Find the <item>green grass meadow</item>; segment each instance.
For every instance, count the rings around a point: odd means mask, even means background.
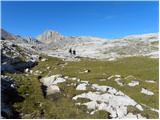
[[[63,61],[62,59],[51,57],[46,57],[48,61],[40,61],[37,66],[32,68],[33,72],[38,70],[42,72],[40,77],[49,76],[57,74],[61,74],[65,76],[80,78],[82,80],[86,80],[92,83],[96,83],[100,85],[104,85],[111,86],[119,90],[120,90],[140,104],[144,104],[153,108],[158,109],[159,105],[159,75],[158,68],[159,64],[157,59],[145,57],[131,57],[118,59],[114,61],[108,61],[92,59],[85,58],[81,58],[81,61]],[[14,78],[16,82],[18,93],[26,99],[21,102],[14,104],[14,109],[20,113],[25,115],[20,115],[24,118],[66,118],[82,118],[80,119],[87,118],[109,118],[109,114],[105,111],[97,111],[92,115],[88,114],[89,110],[87,110],[86,106],[81,106],[75,105],[75,103],[72,99],[72,97],[81,93],[85,91],[76,91],[74,86],[66,86],[69,84],[69,80],[59,85],[60,88],[63,92],[60,94],[53,95],[46,98],[44,98],[41,88],[41,84],[38,79],[38,76],[28,73],[17,73],[19,74],[4,73]],[[124,78],[130,75],[134,76],[140,83],[140,85],[134,87],[124,86],[119,86],[113,79],[107,80],[108,76],[115,75],[121,75],[123,81],[126,85],[130,80],[123,79]],[[155,119],[153,118],[158,118],[158,113],[154,112],[149,109],[145,107],[143,112],[139,111],[132,106],[127,108],[129,112],[136,113],[141,113],[145,117]],[[146,88],[154,92],[154,96],[150,96],[140,93],[142,87]],[[145,80],[153,80],[157,83],[146,83]],[[86,69],[91,71],[87,73],[82,73]],[[104,81],[100,81],[100,79],[107,79]],[[25,96],[27,92],[30,96]],[[87,100],[81,99],[81,101],[89,101]],[[90,90],[91,89],[87,89],[86,92]],[[47,69],[48,66],[51,69]]]

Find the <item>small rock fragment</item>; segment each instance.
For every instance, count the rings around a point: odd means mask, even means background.
[[[130,81],[132,82],[128,83],[128,86],[133,87],[139,85],[139,81]]]
[[[40,60],[42,61],[42,62],[47,60],[48,59],[44,58]]]
[[[109,80],[114,77],[113,75],[107,78]]]
[[[114,76],[120,78],[122,76],[120,75],[116,75]]]
[[[48,70],[51,68],[48,66],[47,69]]]
[[[145,82],[150,83],[155,83],[155,81],[151,80],[145,80]]]
[[[75,77],[73,78],[70,79],[72,80],[77,80],[77,78]]]
[[[141,91],[141,93],[148,95],[154,95],[154,93],[150,91],[145,88],[142,88]]]
[[[67,79],[70,77],[66,76],[63,78]]]
[[[27,68],[26,67],[25,72],[29,72],[29,68]]]
[[[123,83],[121,81],[121,77],[120,79],[119,77],[115,79],[115,83],[116,81],[118,85],[123,86]]]

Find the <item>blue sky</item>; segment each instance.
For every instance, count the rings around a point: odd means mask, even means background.
[[[2,2],[2,28],[12,33],[24,36],[36,36],[49,29],[52,29],[59,32],[64,35],[69,36],[95,36],[105,38],[115,38],[124,36],[132,34],[140,34],[147,33],[158,32],[158,1],[138,2],[139,1],[129,2],[117,2],[119,1],[113,2],[107,2],[109,1],[103,2],[61,2],[24,2]]]

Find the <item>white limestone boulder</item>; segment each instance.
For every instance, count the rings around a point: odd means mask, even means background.
[[[47,92],[46,90],[47,95],[56,94],[54,93],[59,93],[60,92],[60,88],[56,85],[52,85],[48,87],[47,88]]]
[[[61,76],[63,75],[53,75],[51,76],[42,78],[42,79],[39,81],[43,83],[43,85],[48,86],[55,84],[55,85],[59,83],[65,82],[67,80]]]

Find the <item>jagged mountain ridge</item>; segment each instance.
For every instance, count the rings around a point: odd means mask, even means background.
[[[1,40],[9,40],[13,42],[20,43],[36,44],[41,44],[41,42],[36,39],[37,38],[31,37],[23,37],[19,35],[15,35],[6,31],[7,30],[1,29]]]
[[[138,55],[145,56],[158,57],[158,35],[157,33],[153,33],[137,35],[130,35],[125,37],[113,39],[111,40],[94,37],[86,36],[64,36],[56,32],[50,30],[49,32],[44,32],[39,39],[39,40],[44,42],[45,43],[49,44],[50,47],[48,47],[47,54],[52,55],[50,56],[65,57],[69,57],[67,51],[71,48],[76,49],[77,53],[77,55],[85,57],[97,58],[102,59],[109,59],[111,60],[116,58],[132,56],[140,56]],[[43,38],[47,38],[48,39],[43,39]],[[56,34],[55,38],[54,34]]]
[[[45,43],[49,43],[57,41],[61,40],[59,41],[71,40],[69,41],[75,40],[73,41],[79,40],[83,41],[83,40],[87,41],[91,40],[102,41],[106,40],[106,39],[90,36],[64,36],[62,35],[58,32],[51,30],[47,30],[49,31],[46,31],[36,37],[36,39]]]

